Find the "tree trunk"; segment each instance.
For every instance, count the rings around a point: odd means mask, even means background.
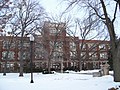
[[[116,49],[112,51],[112,55],[113,55],[113,71],[114,71],[114,80],[115,82],[120,82],[120,43],[119,42]],[[120,42],[120,41],[119,41]]]
[[[110,20],[109,18],[108,22],[109,20],[109,24],[107,21],[107,25],[110,36],[111,48],[112,52],[111,50],[112,54],[113,58],[112,56],[113,61],[113,65],[114,79],[115,82],[120,82],[120,41],[118,41],[115,34],[113,22],[111,21]]]
[[[22,34],[20,44],[20,70],[19,77],[23,77],[23,31]]]
[[[48,60],[48,73],[51,73],[51,61],[49,57]]]
[[[114,21],[115,17],[112,21],[108,16],[108,15],[105,4],[104,5],[104,0],[100,0],[102,5],[103,10],[105,18],[105,22],[104,22],[106,25],[107,26],[110,38],[111,48],[112,52],[111,50],[112,54],[113,64],[114,78],[115,83],[116,82],[120,82],[120,41],[117,40],[114,28]]]
[[[3,76],[6,76],[7,66],[7,60],[5,60],[4,69]]]

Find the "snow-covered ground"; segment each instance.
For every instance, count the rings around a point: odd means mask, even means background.
[[[19,77],[19,74],[17,73],[7,73],[7,76],[3,76],[1,72],[0,77],[0,90],[108,90],[108,88],[115,87],[116,87],[120,86],[120,83],[113,82],[113,77],[110,75],[99,77],[94,77],[90,74],[93,72],[89,71],[85,71],[77,72],[77,73],[72,71],[69,73],[62,73],[46,74],[38,73],[34,73],[34,83],[30,83],[30,74],[24,74],[24,77]],[[87,73],[89,74],[86,74]]]

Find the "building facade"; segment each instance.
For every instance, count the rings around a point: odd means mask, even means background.
[[[81,62],[83,66],[83,69],[99,69],[102,63],[103,64],[108,63],[108,53],[110,49],[110,44],[109,43],[111,42],[107,41],[93,40],[83,40],[85,41],[81,40],[80,41],[80,48],[82,43],[82,48],[80,49],[81,53]]]
[[[100,68],[100,65],[108,62],[108,52],[110,48],[109,45],[109,41],[91,40],[81,40],[77,37],[67,36],[66,31],[66,24],[64,23],[57,23],[45,22],[43,28],[41,35],[34,35],[35,39],[33,47],[33,57],[34,69],[38,70],[39,69],[48,69],[48,65],[52,70],[60,71],[61,70],[62,71],[66,69],[71,69],[75,70],[84,69],[96,69]],[[0,36],[0,72],[3,72],[5,65],[6,62],[8,72],[18,72],[19,70],[20,62],[20,48],[21,50],[20,43],[20,37],[6,36]],[[23,56],[24,67],[26,71],[29,66],[30,68],[30,44],[29,37],[25,36],[24,38],[23,45]]]

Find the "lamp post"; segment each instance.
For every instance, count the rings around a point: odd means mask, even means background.
[[[34,36],[32,34],[30,37],[30,65],[31,75],[31,79],[30,83],[34,83],[33,78],[33,61],[32,63],[33,55],[33,48]]]

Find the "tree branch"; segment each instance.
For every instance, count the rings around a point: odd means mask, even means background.
[[[116,15],[118,3],[116,3],[115,11],[113,21],[112,19],[112,23],[115,21],[116,17]]]

